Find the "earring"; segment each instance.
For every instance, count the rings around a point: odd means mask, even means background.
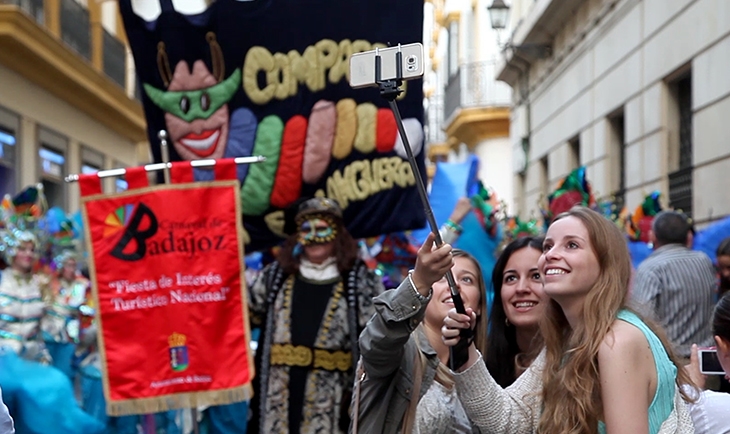
[[[510,327],[511,324],[510,323],[508,318],[505,318],[505,325],[506,327]]]

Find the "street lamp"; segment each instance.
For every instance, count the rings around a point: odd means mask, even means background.
[[[509,48],[514,51],[520,51],[534,57],[541,58],[545,58],[550,56],[552,52],[550,44],[532,44],[512,45],[509,41],[503,45],[500,42],[500,31],[506,28],[509,16],[510,8],[503,0],[493,0],[492,4],[487,9],[490,15],[491,27],[496,30],[497,38],[497,44],[503,51]]]
[[[491,26],[495,30],[502,30],[506,28],[507,23],[509,15],[510,7],[505,4],[504,0],[493,0],[492,5],[487,8],[490,15]]]

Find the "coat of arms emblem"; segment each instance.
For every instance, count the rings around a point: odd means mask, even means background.
[[[186,345],[186,335],[175,332],[169,336],[168,341],[169,345],[170,363],[172,370],[178,372],[183,371],[187,369],[189,365],[188,347]]]

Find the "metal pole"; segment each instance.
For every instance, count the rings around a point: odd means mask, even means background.
[[[394,114],[399,132],[414,176],[416,181],[416,185],[431,231],[434,233],[437,246],[441,246],[443,242],[441,235],[428,199],[427,191],[411,148],[396,101],[393,99],[389,101],[390,107]],[[445,276],[447,280],[455,307],[458,312],[465,312],[465,308],[452,272],[450,269]]]
[[[402,77],[402,53],[400,43],[396,55],[396,79],[382,81],[382,62],[377,47],[375,51],[375,81],[379,86],[381,95],[388,101],[391,109],[394,114],[397,126],[415,179],[418,192],[431,230],[434,234],[437,246],[441,246],[443,242],[428,199],[427,192],[409,142],[396,101],[397,96],[402,92],[400,88]],[[469,339],[472,334],[472,330],[462,329],[460,333],[461,339],[457,345],[449,348],[449,366],[454,372],[468,360],[468,351]],[[456,311],[465,315],[466,311],[451,269],[449,269],[445,275]]]
[[[165,164],[164,171],[164,184],[171,184],[170,173],[170,167],[167,166],[170,161],[169,154],[169,149],[167,139],[168,136],[166,130],[160,130],[158,133],[158,137],[160,141],[162,162]]]
[[[123,176],[126,172],[126,169],[121,168],[98,171],[97,174],[100,178]],[[249,157],[238,157],[234,159],[236,164],[251,164],[266,161],[266,157],[262,156],[253,156]],[[150,172],[172,168],[172,163],[168,162],[169,163],[156,163],[145,165],[144,168],[147,172]],[[190,163],[193,168],[203,167],[211,167],[216,164],[216,160],[212,159],[206,159],[202,160],[191,160]],[[65,182],[76,182],[80,179],[78,174],[72,174],[65,177]]]
[[[169,146],[167,140],[168,136],[166,130],[161,130],[157,133],[160,140],[162,161],[163,165],[164,183],[169,185],[171,182],[170,170],[171,166],[169,156]],[[192,420],[193,432],[195,434],[199,434],[199,427],[197,406],[190,408]]]

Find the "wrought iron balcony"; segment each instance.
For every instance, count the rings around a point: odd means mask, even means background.
[[[71,48],[89,61],[91,57],[90,22],[89,13],[85,7],[73,0],[61,0],[61,15],[60,19],[61,25],[61,39]]]
[[[113,84],[112,80],[121,81],[118,72],[128,73],[126,66],[118,67],[112,59],[107,59],[106,70],[104,63],[104,36],[102,31],[91,32],[90,11],[74,0],[58,0],[58,8],[44,8],[44,0],[0,0],[0,63],[10,67],[19,74],[56,97],[65,101],[122,136],[136,142],[146,140],[146,129],[143,111],[139,102],[129,97],[124,87]],[[93,8],[99,6],[97,0],[87,2]],[[117,47],[118,56],[110,56],[118,62],[122,58]],[[94,24],[94,30],[100,30],[101,22]],[[112,78],[99,80],[102,75]]]
[[[0,0],[0,4],[6,4],[15,5],[19,7],[24,11],[38,23],[43,25],[44,21],[44,0]]]
[[[122,87],[125,88],[126,72],[126,53],[124,45],[121,41],[104,29],[103,32],[103,69],[106,75]]]
[[[693,167],[687,167],[669,174],[669,198],[670,206],[683,212],[689,217],[692,217],[693,187]]]
[[[447,125],[457,110],[464,108],[489,107],[509,107],[511,103],[511,89],[506,83],[495,81],[495,67],[496,61],[486,61],[465,64],[450,78],[445,88],[444,103],[444,121]]]

